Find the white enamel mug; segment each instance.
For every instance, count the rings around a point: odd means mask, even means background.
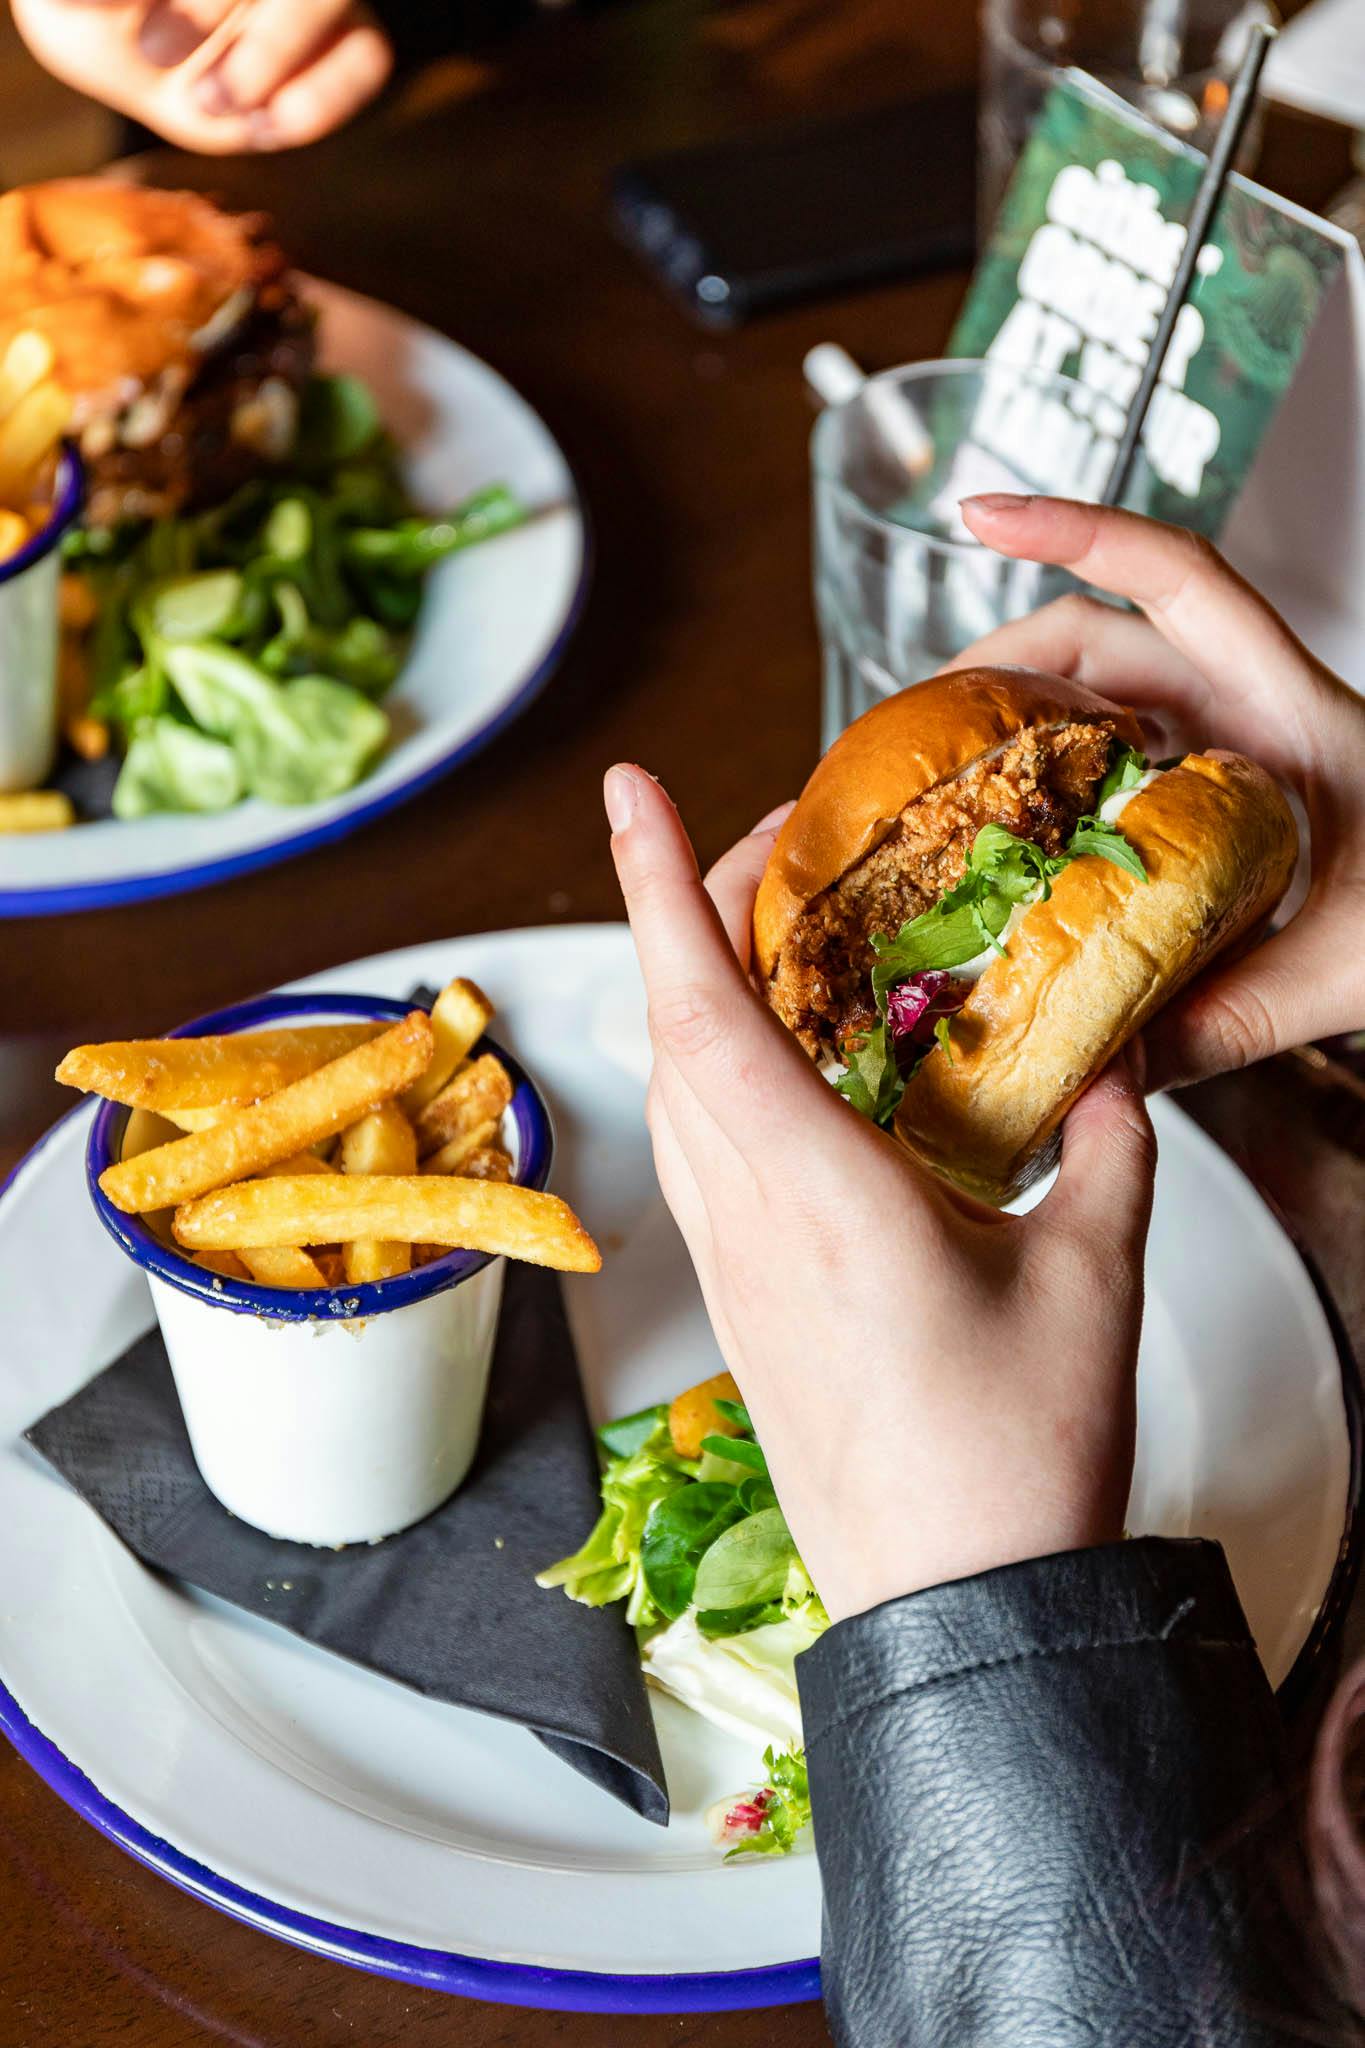
[[[217,1275],[168,1245],[143,1218],[114,1209],[97,1184],[107,1165],[176,1133],[143,1113],[106,1102],[97,1113],[87,1151],[87,1178],[100,1220],[147,1277],[197,1465],[208,1487],[228,1510],[274,1537],[327,1547],[378,1540],[418,1521],[450,1496],[466,1475],[477,1448],[498,1321],[505,1261],[482,1253],[458,1251],[388,1281],[315,1290],[274,1289]],[[361,1019],[392,1022],[412,1005],[342,996],[276,997],[246,1002],[185,1027],[184,1036]],[[511,1056],[484,1041],[505,1062],[515,1088],[502,1130],[518,1183],[541,1188],[548,1178],[554,1142],[548,1112],[534,1084]]]
[[[57,740],[58,586],[61,538],[78,517],[83,494],[83,473],[74,449],[65,449],[59,461],[52,507],[47,521],[19,552],[0,562],[0,793],[33,789],[45,780],[55,761]]]

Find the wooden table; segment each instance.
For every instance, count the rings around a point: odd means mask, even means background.
[[[708,13],[691,0],[649,0],[641,6],[540,23],[484,61],[450,60],[411,82],[390,106],[306,156],[222,164],[157,156],[149,175],[269,208],[300,264],[428,319],[498,365],[542,412],[574,463],[595,521],[598,563],[588,614],[553,686],[530,715],[455,777],[338,846],[206,892],[97,915],[13,923],[0,928],[0,1172],[67,1106],[50,1077],[58,1054],[76,1040],[147,1033],[286,979],[385,948],[470,930],[619,915],[598,790],[605,765],[627,756],[662,774],[709,858],[803,780],[817,747],[817,658],[808,597],[805,349],[832,336],[871,366],[936,353],[965,281],[956,275],[789,313],[720,339],[691,329],[610,239],[602,191],[611,167],[630,155],[779,119],[893,98],[972,76],[971,9],[904,9],[892,0],[848,0],[840,11],[762,0]],[[319,1961],[260,1936],[173,1891],[79,1821],[0,1744],[0,2039],[7,2048],[173,2048],[216,2041],[249,2048],[385,2048],[385,2044],[696,2043],[802,2048],[828,2039],[819,2010],[615,2021],[469,2005]],[[1335,1141],[1336,1115],[1280,1067],[1202,1091],[1196,1111],[1258,1172],[1308,1237],[1354,1331],[1365,1331],[1365,1164]],[[1268,180],[1314,204],[1342,180],[1347,156],[1336,130],[1277,119],[1264,163]]]

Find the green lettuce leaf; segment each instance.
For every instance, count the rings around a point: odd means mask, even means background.
[[[899,1071],[891,1048],[888,1027],[883,1017],[872,1030],[846,1041],[841,1050],[846,1065],[834,1080],[834,1088],[861,1114],[883,1127],[891,1122],[904,1090],[905,1082]]]
[[[386,715],[355,690],[324,676],[302,676],[280,684],[241,651],[213,641],[164,644],[160,658],[175,690],[194,722],[205,732],[230,744],[237,757],[246,791],[282,805],[314,801],[341,793],[357,781],[388,736]]]
[[[697,1564],[691,1596],[700,1610],[738,1609],[779,1599],[785,1590],[790,1566],[797,1556],[796,1547],[780,1508],[774,1505],[735,1522],[711,1541]]]
[[[1110,798],[1135,788],[1147,771],[1149,758],[1137,749],[1124,745],[1119,748],[1112,761],[1095,797],[1094,807],[1096,814]]]
[[[628,1622],[642,1630],[660,1626],[666,1617],[650,1593],[643,1571],[642,1548],[645,1526],[655,1507],[691,1484],[694,1467],[674,1453],[666,1424],[666,1410],[661,1411],[662,1418],[631,1454],[609,1458],[601,1480],[603,1509],[588,1539],[578,1551],[537,1575],[537,1585],[562,1588],[570,1597],[588,1606],[602,1606],[625,1599]]]
[[[632,1458],[652,1439],[656,1438],[661,1426],[667,1423],[668,1405],[660,1403],[600,1426],[596,1433],[599,1444],[608,1455],[615,1458]]]
[[[1145,883],[1149,880],[1145,866],[1135,847],[1125,837],[1117,825],[1107,823],[1096,816],[1088,816],[1079,821],[1068,843],[1068,856],[1073,859],[1088,855],[1099,857],[1111,863]]]
[[[126,821],[160,812],[216,812],[236,802],[244,792],[241,771],[232,748],[167,715],[144,718],[135,728],[111,798],[114,815]]]
[[[662,1499],[652,1508],[645,1526],[641,1546],[642,1567],[648,1591],[660,1611],[671,1620],[684,1612],[692,1602],[699,1569],[708,1551],[732,1525],[747,1515],[738,1487],[726,1483],[698,1481]],[[735,1604],[720,1598],[703,1602],[711,1606]]]

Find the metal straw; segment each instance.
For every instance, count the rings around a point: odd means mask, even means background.
[[[1184,248],[1166,300],[1144,370],[1128,412],[1121,440],[1099,502],[1107,506],[1118,505],[1127,486],[1145,421],[1179,314],[1189,293],[1200,254],[1254,106],[1260,75],[1275,29],[1260,22],[1253,29],[1230,94],[1228,107],[1212,148],[1191,209]]]

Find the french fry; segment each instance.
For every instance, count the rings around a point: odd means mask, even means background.
[[[51,341],[37,329],[25,329],[14,335],[0,358],[0,415],[13,410],[26,394],[48,377],[53,367],[55,356]]]
[[[30,388],[7,413],[0,415],[0,502],[17,506],[25,504],[37,468],[51,452],[70,422],[71,402],[66,393],[55,383],[41,381]]]
[[[354,1175],[413,1175],[416,1170],[416,1139],[411,1123],[397,1103],[390,1101],[341,1133],[340,1162],[343,1173]],[[345,1243],[342,1249],[346,1282],[353,1285],[383,1280],[411,1270],[411,1243],[377,1238],[363,1238]]]
[[[38,790],[11,794],[0,794],[0,833],[25,833],[67,829],[75,824],[75,811],[70,799],[62,792],[50,790]]]
[[[415,1118],[447,1084],[483,1034],[493,1014],[493,1006],[476,984],[463,978],[455,978],[440,993],[431,1012],[436,1047],[429,1070],[404,1095],[402,1107],[410,1118]]]
[[[469,1178],[497,1182],[508,1182],[511,1178],[511,1161],[509,1155],[500,1146],[482,1146],[471,1152],[460,1170],[461,1175]]]
[[[58,659],[58,716],[63,737],[83,759],[100,759],[107,753],[110,741],[110,729],[107,723],[89,713],[90,673],[85,646],[73,633],[64,631],[59,642]],[[63,584],[77,580],[66,577]]]
[[[289,1289],[314,1289],[326,1286],[328,1282],[319,1264],[300,1247],[260,1247],[243,1250],[241,1259],[251,1279],[261,1285]]]
[[[217,1108],[181,1108],[158,1112],[170,1123],[183,1132],[195,1132],[209,1129],[231,1116],[235,1112],[231,1105]]]
[[[99,1180],[103,1192],[114,1205],[129,1214],[182,1203],[256,1173],[338,1131],[405,1088],[429,1063],[434,1042],[428,1014],[415,1010],[372,1041],[358,1046],[208,1130],[188,1135],[108,1167]],[[406,1236],[404,1231],[332,1230],[306,1241],[303,1237],[265,1242],[336,1242],[360,1235]],[[337,1176],[288,1177],[260,1184],[263,1189],[326,1185]]]
[[[261,1169],[262,1176],[295,1175],[328,1172],[328,1165],[314,1152],[308,1149]]]
[[[178,1209],[173,1225],[176,1241],[196,1249],[349,1242],[368,1237],[485,1251],[567,1271],[594,1272],[601,1268],[600,1251],[577,1217],[558,1197],[520,1186],[445,1176],[378,1176],[346,1174],[260,1180],[218,1189]]]
[[[237,1253],[227,1250],[206,1250],[194,1254],[194,1263],[227,1278],[242,1280],[250,1278],[247,1267]]]
[[[88,632],[96,622],[99,610],[98,600],[91,582],[84,575],[69,569],[60,576],[58,598],[58,611],[60,624],[66,631],[78,636]]]
[[[474,1126],[466,1133],[450,1140],[437,1151],[428,1156],[421,1166],[422,1173],[445,1174],[463,1171],[463,1163],[474,1152],[490,1144],[497,1135],[498,1122],[491,1120]]]
[[[21,550],[31,538],[31,530],[27,518],[20,512],[7,508],[0,508],[0,561],[7,560]]]
[[[497,1123],[511,1100],[513,1091],[510,1076],[494,1054],[485,1054],[462,1068],[431,1101],[416,1120],[418,1154],[422,1159],[442,1148],[453,1139],[491,1121]]]
[[[729,1372],[721,1372],[676,1396],[669,1409],[668,1426],[674,1450],[682,1457],[699,1458],[703,1437],[713,1434],[729,1436],[739,1434],[738,1425],[721,1414],[715,1405],[717,1398],[740,1404],[742,1397],[738,1386]]]
[[[269,1029],[261,1032],[162,1040],[139,1040],[87,1045],[75,1048],[61,1061],[55,1077],[68,1085],[124,1103],[159,1110],[234,1107],[248,1105],[308,1075],[345,1052],[379,1036],[385,1028],[379,1022]]]

